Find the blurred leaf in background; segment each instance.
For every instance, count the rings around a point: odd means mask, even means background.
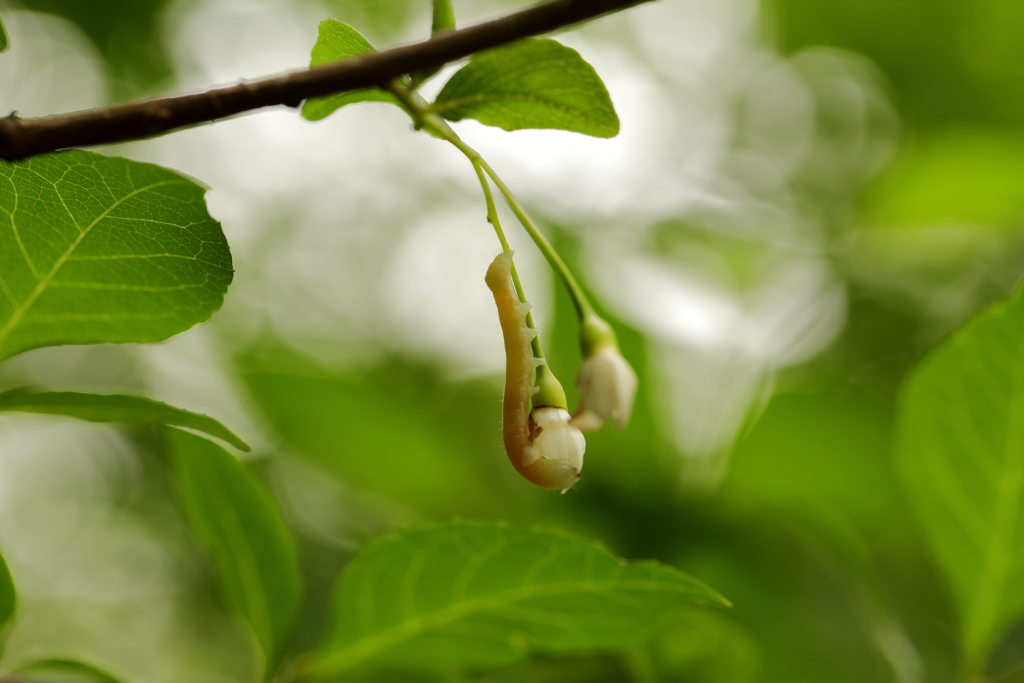
[[[172,74],[171,65],[161,37],[161,15],[171,4],[171,0],[141,0],[101,2],[82,2],[78,0],[17,0],[17,5],[35,11],[60,15],[77,24],[92,41],[104,56],[111,71],[112,95],[115,100],[121,100],[149,93],[170,82]]]
[[[254,397],[272,425],[293,449],[307,456],[352,485],[405,504],[433,518],[441,519],[453,515],[474,515],[494,509],[513,495],[505,470],[510,467],[503,452],[495,418],[500,414],[500,393],[483,384],[450,384],[440,379],[434,369],[396,360],[354,377],[336,376],[309,368],[299,372],[262,371],[246,372],[245,377]]]
[[[979,121],[998,127],[1013,127],[1024,123],[1024,87],[1013,75],[1021,57],[1021,47],[1016,38],[1024,26],[1024,14],[1016,4],[993,0],[965,3],[948,0],[932,3],[910,0],[898,3],[845,1],[837,4],[829,14],[805,0],[788,0],[783,4],[786,41],[789,45],[823,41],[857,50],[875,60],[889,76],[900,93],[904,109],[915,126],[929,127]]]
[[[1024,395],[1024,379],[1020,363],[1024,296],[1019,292],[979,316],[935,350],[914,370],[902,399],[899,447],[900,465],[924,527],[953,588],[960,611],[964,644],[964,676],[978,675],[996,638],[1024,613],[1024,558],[1019,537],[1024,515],[1024,414],[1020,408]]]
[[[208,547],[218,569],[218,577],[230,606],[248,622],[265,654],[267,671],[272,671],[280,655],[283,642],[291,630],[301,595],[298,561],[294,544],[273,500],[255,477],[242,463],[211,441],[170,427],[167,431],[178,490],[186,516],[197,534]]]
[[[455,522],[417,529],[375,542],[344,570],[336,590],[331,632],[312,667],[314,675],[329,676],[369,665],[384,669],[457,671],[510,665],[529,652],[578,652],[632,646],[653,634],[674,613],[684,606],[707,603],[728,606],[728,601],[698,580],[656,562],[625,563],[592,541],[549,530],[480,523]]]

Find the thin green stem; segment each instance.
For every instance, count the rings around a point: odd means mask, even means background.
[[[451,137],[445,136],[447,140],[461,151],[472,161],[480,166],[498,189],[513,212],[554,270],[558,273],[568,290],[580,320],[586,315],[595,312],[589,300],[562,258],[528,215],[508,188],[488,163],[477,152],[467,145],[452,131]]]
[[[473,167],[477,174],[484,195],[487,208],[487,220],[493,227],[504,251],[509,251],[510,247],[502,229],[491,189],[485,173],[481,166],[473,161]],[[521,301],[525,300],[518,284],[516,288]]]
[[[482,169],[499,190],[514,214],[545,257],[551,266],[559,275],[569,292],[581,323],[586,317],[595,315],[594,309],[587,296],[562,258],[528,215],[505,184],[481,155],[463,141],[442,118],[429,111],[427,103],[415,93],[396,82],[392,82],[388,87],[402,103],[418,129],[425,129],[435,136],[447,141],[461,151],[478,170]]]
[[[484,170],[477,161],[471,160],[474,168],[480,181],[487,208],[487,219],[494,229],[504,251],[510,251],[510,246],[501,226],[490,185]],[[519,275],[513,260],[509,267],[516,292],[520,302],[526,303],[527,301]],[[539,336],[534,337],[531,343],[531,347],[536,358],[545,358]],[[531,311],[527,311],[525,317],[527,327],[536,328]]]
[[[501,193],[511,209],[551,265],[562,279],[569,292],[576,309],[578,316],[581,320],[586,316],[594,313],[594,309],[588,298],[570,270],[558,253],[529,217],[511,192],[486,161],[481,159],[482,166]]]
[[[428,111],[428,105],[417,93],[393,80],[388,86],[412,119],[416,128],[425,130],[435,136],[451,143],[468,158],[477,174],[487,205],[487,218],[494,228],[502,247],[507,252],[510,248],[501,226],[490,183],[494,182],[508,202],[516,215],[553,266],[569,286],[582,322],[586,313],[592,314],[593,310],[561,258],[529,219],[509,191],[477,152],[465,144],[443,119]],[[538,391],[533,398],[533,407],[552,406],[567,408],[564,389],[550,368],[544,363],[537,367],[533,382]],[[518,298],[523,304],[527,301],[516,267],[513,261],[510,272]],[[539,359],[545,358],[539,335],[531,339],[531,348],[534,356]],[[525,322],[529,327],[535,328],[532,312],[526,311]]]
[[[487,206],[487,220],[492,224],[503,250],[509,251],[510,247],[502,228],[488,177],[493,171],[488,172],[488,167],[479,154],[464,144],[454,131],[441,119],[427,111],[427,104],[416,92],[405,87],[393,80],[387,87],[396,97],[413,120],[417,129],[422,129],[454,145],[467,156],[478,176]],[[538,390],[533,399],[534,406],[554,405],[565,408],[565,393],[557,378],[545,363],[537,367],[534,383]],[[511,278],[520,302],[528,303],[514,260],[510,265]],[[546,357],[538,334],[531,341],[531,349],[534,356],[540,360]],[[531,310],[525,313],[525,322],[531,329],[536,327]],[[507,193],[507,187],[502,193]]]

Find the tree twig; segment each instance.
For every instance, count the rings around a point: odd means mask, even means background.
[[[651,0],[550,0],[523,10],[466,28],[442,34],[422,42],[399,47],[337,63],[188,95],[146,100],[60,115],[23,119],[13,115],[0,119],[0,159],[11,161],[58,150],[114,143],[146,138],[268,106],[283,105],[295,107],[308,98],[384,85],[396,77],[463,58],[479,51],[552,31]]]

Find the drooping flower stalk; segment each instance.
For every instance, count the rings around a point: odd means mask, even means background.
[[[622,430],[629,421],[638,385],[637,374],[622,355],[613,329],[605,320],[596,316],[585,316],[581,326],[580,338],[584,358],[576,378],[579,389],[579,403],[570,423],[585,432],[597,430],[608,420],[614,420],[617,429]]]

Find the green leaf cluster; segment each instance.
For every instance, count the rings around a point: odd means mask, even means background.
[[[589,64],[575,51],[551,39],[526,39],[513,44],[478,53],[445,84],[429,110],[451,121],[469,118],[510,131],[530,128],[566,130],[604,138],[615,136],[619,130],[619,121],[604,83]],[[368,41],[352,27],[335,20],[325,20],[320,26],[317,41],[312,52],[311,67],[358,57],[374,50]],[[365,101],[386,101],[399,104],[393,95],[380,89],[370,89],[308,100],[301,111],[308,120],[320,120],[347,104]],[[455,26],[449,3],[439,2],[434,4],[434,32]],[[425,72],[414,76],[412,83],[416,87],[434,73]]]
[[[151,342],[164,340],[208,319],[220,307],[233,273],[230,251],[219,224],[207,214],[204,188],[189,178],[157,166],[73,150],[16,163],[0,163],[0,361],[31,349],[64,344]],[[136,425],[168,424],[194,429],[249,451],[244,441],[214,419],[140,396],[20,389],[0,393],[0,412],[22,412],[66,416],[94,422]],[[113,682],[117,679],[91,665],[63,659],[46,659],[24,665],[15,672],[19,680]],[[269,502],[245,487],[253,484],[223,461],[210,460],[227,471],[227,491],[240,499],[239,509]],[[0,556],[0,630],[12,621],[17,603],[15,585],[8,567]],[[187,499],[200,532],[216,528],[218,510],[205,510],[201,487]],[[178,431],[184,443],[207,448],[240,469],[242,465],[212,442]],[[183,445],[180,469],[185,477],[196,468]],[[232,488],[232,476],[243,483]]]

